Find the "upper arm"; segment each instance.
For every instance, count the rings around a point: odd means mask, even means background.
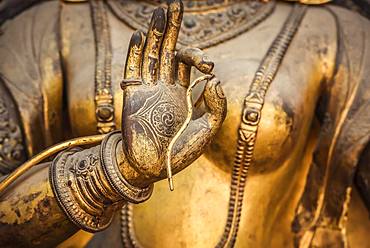
[[[5,22],[1,27],[2,33],[0,37],[0,74],[6,85],[16,102],[21,118],[27,146],[29,154],[31,155],[48,145],[55,142],[59,139],[58,135],[61,128],[61,123],[60,119],[61,115],[62,91],[62,72],[59,53],[58,34],[59,4],[56,0],[55,2],[40,3]]]
[[[321,210],[319,222],[329,219],[334,223],[339,224],[346,215],[347,209],[345,205],[349,200],[348,190],[352,187],[354,173],[362,152],[369,140],[370,130],[370,38],[370,21],[357,14],[339,7],[329,6],[328,9],[335,19],[337,30],[337,46],[336,63],[333,76],[327,83],[321,98],[320,106],[321,112],[321,130],[319,142],[315,152],[314,163],[323,168],[321,173],[324,179],[323,189],[329,193],[324,196],[324,204]]]
[[[294,222],[295,232],[300,233],[310,232],[314,227],[318,227],[336,230],[343,228],[342,224],[346,217],[351,194],[349,194],[353,181],[353,176],[362,152],[369,140],[370,130],[370,84],[369,80],[370,72],[370,38],[369,21],[357,14],[341,8],[329,6],[327,9],[336,22],[337,44],[335,66],[331,77],[325,82],[318,106],[318,118],[321,124],[320,133],[303,194],[298,205]]]
[[[339,37],[341,46],[338,55],[337,64],[337,71],[334,83],[339,85],[333,85],[334,92],[338,92],[337,101],[341,103],[341,109],[337,107],[338,122],[341,121],[338,125],[338,136],[333,155],[333,162],[338,163],[338,171],[337,176],[333,178],[338,181],[335,187],[340,188],[350,187],[350,185],[353,181],[353,175],[357,170],[357,182],[364,201],[369,205],[367,193],[369,192],[369,186],[364,182],[368,179],[369,164],[367,163],[369,156],[370,122],[370,20],[346,10],[338,8],[331,8],[337,19],[337,22],[340,29]],[[337,185],[343,183],[340,176],[347,174],[348,179],[343,186]]]

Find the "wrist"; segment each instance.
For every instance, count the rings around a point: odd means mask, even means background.
[[[121,140],[121,136],[119,132],[114,132],[107,135],[100,146],[93,147],[89,149],[74,148],[60,153],[54,160],[50,169],[50,181],[55,196],[61,208],[71,221],[80,228],[90,232],[95,232],[100,231],[108,227],[112,219],[114,212],[126,202],[139,203],[145,201],[150,197],[152,190],[152,185],[144,188],[135,187],[129,183],[121,173],[119,169],[119,159],[116,155],[117,148]]]
[[[145,188],[155,182],[155,180],[154,179],[144,175],[136,170],[129,162],[124,153],[122,145],[122,140],[120,140],[118,145],[116,151],[117,162],[122,176],[132,185],[139,188]]]
[[[123,170],[122,167],[127,167],[131,168],[124,156],[122,149],[122,137],[120,132],[112,132],[102,141],[100,155],[101,153],[103,171],[110,185],[114,190],[116,192],[123,197],[128,201],[132,203],[140,203],[148,199],[151,195],[153,188],[153,184],[149,183],[145,184],[140,180],[149,181],[142,178],[140,174],[136,173],[127,174],[127,171]]]

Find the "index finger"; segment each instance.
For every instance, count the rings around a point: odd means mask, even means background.
[[[136,31],[132,36],[130,42],[127,54],[126,62],[124,72],[124,79],[137,79],[141,78],[141,68],[140,68],[142,60],[142,54],[144,43],[144,34],[140,31]]]
[[[160,73],[159,78],[164,82],[168,82],[173,85],[174,81],[174,77],[175,67],[174,69],[175,51],[176,45],[180,29],[183,15],[183,9],[184,9],[182,1],[178,0],[173,0],[169,2],[167,13],[167,24],[164,38],[163,39],[161,55],[160,62]]]

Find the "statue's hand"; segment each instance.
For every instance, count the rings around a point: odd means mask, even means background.
[[[130,41],[122,86],[124,94],[122,119],[123,149],[126,157],[133,168],[150,182],[156,181],[166,177],[166,168],[165,159],[169,144],[184,122],[187,115],[186,90],[189,85],[190,75],[190,67],[194,66],[202,72],[207,74],[211,73],[213,66],[201,50],[193,48],[184,49],[176,52],[175,48],[183,14],[183,7],[181,1],[171,1],[168,7],[167,18],[163,8],[159,8],[154,11],[148,33],[145,40],[144,35],[138,31],[134,33]],[[226,101],[218,80],[214,77],[206,83],[202,96],[204,101],[205,111],[199,118],[193,119],[174,145],[172,153],[172,159],[173,169],[175,173],[184,168],[198,157],[222,123],[226,112]]]

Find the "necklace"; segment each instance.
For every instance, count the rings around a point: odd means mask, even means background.
[[[115,129],[114,114],[113,96],[111,80],[111,73],[112,53],[109,24],[105,7],[103,1],[94,0],[90,2],[96,47],[95,85],[95,105],[96,109],[97,131],[100,133],[107,133]]]
[[[281,63],[292,40],[297,31],[304,16],[306,9],[305,5],[296,4],[284,24],[278,35],[272,43],[260,65],[250,86],[249,91],[244,100],[244,107],[242,112],[241,121],[238,132],[237,148],[234,159],[234,163],[230,188],[230,192],[227,219],[223,234],[220,240],[215,248],[234,247],[237,237],[242,211],[245,187],[247,180],[249,168],[253,165],[253,156],[258,130],[259,123],[261,118],[261,112],[264,104],[267,91],[277,73]]]
[[[261,117],[261,112],[264,104],[267,91],[277,73],[283,58],[292,40],[298,29],[306,11],[306,6],[298,4],[296,4],[284,24],[278,35],[272,43],[260,65],[250,86],[249,91],[244,100],[244,105],[241,118],[241,123],[238,132],[238,140],[231,180],[229,202],[226,224],[222,235],[216,247],[217,248],[234,247],[237,238],[243,205],[244,194],[248,173],[249,167],[253,165],[253,156],[256,138],[257,138],[258,127]],[[124,247],[133,248],[137,248],[141,247],[135,235],[132,224],[132,213],[131,206],[127,206],[122,209],[121,221],[121,234]]]
[[[239,1],[216,3],[212,3],[188,1],[184,3],[185,8],[182,27],[180,31],[178,42],[178,47],[190,46],[201,48],[207,48],[233,38],[251,29],[264,20],[273,12],[275,5],[275,1],[264,3],[258,0],[253,0],[249,1]],[[110,0],[106,3],[111,7],[112,12],[121,20],[134,29],[140,30],[145,33],[148,29],[152,13],[159,3],[147,2],[143,1],[123,0],[116,1]]]

